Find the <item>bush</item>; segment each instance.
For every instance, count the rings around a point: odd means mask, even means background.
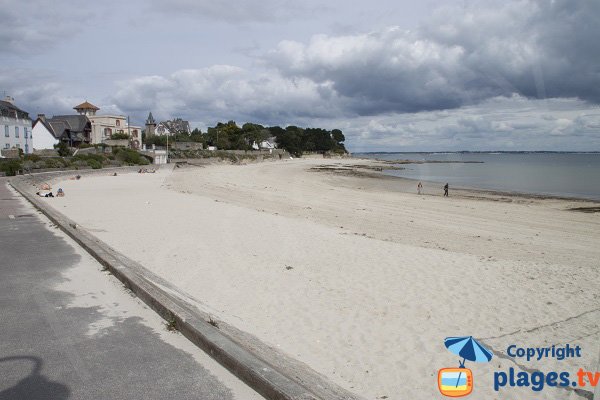
[[[88,159],[87,161],[87,165],[91,167],[93,169],[101,169],[102,167],[102,163],[94,159]]]
[[[4,171],[7,176],[14,176],[22,169],[22,165],[20,161],[18,160],[11,160],[9,161],[0,163],[0,171]]]
[[[59,158],[50,158],[45,160],[45,168],[63,168],[67,166],[63,159]]]
[[[24,160],[27,161],[37,162],[41,160],[41,158],[39,155],[33,154],[27,154],[29,155],[25,155]]]
[[[73,160],[80,160],[88,162],[86,161],[92,160],[97,162],[101,164],[105,161],[106,157],[104,155],[100,154],[93,154],[89,153],[91,154],[85,154],[77,155],[73,157]]]
[[[115,158],[120,161],[128,165],[148,165],[149,163],[148,159],[136,151],[131,149],[123,148],[118,148],[115,153]]]

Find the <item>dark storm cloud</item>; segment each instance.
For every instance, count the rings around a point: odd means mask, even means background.
[[[81,7],[81,2],[72,0],[55,0],[51,2],[40,0],[0,0],[0,54],[4,53],[26,55],[33,52],[45,51],[70,35],[74,34],[91,20],[92,12]]]
[[[266,63],[277,68],[283,76],[308,78],[317,83],[329,82],[336,93],[345,98],[350,109],[362,115],[390,112],[413,112],[425,110],[450,109],[477,103],[489,98],[517,93],[532,98],[559,97],[576,97],[595,103],[600,101],[600,2],[577,0],[529,0],[491,5],[441,9],[414,33],[394,28],[367,34],[332,37],[323,35],[314,36],[308,44],[284,41],[264,58]]]
[[[54,114],[73,113],[73,105],[78,104],[75,99],[67,94],[65,89],[59,78],[56,74],[26,69],[4,68],[0,67],[0,88],[16,100],[19,107],[30,113],[30,117],[34,119],[37,113]],[[23,82],[29,83],[23,86]]]

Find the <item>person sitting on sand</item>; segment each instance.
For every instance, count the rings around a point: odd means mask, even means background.
[[[449,184],[447,182],[444,186],[444,197],[448,197]]]
[[[41,186],[41,189],[44,190],[51,190],[51,186],[47,183],[43,183]]]
[[[417,186],[418,194],[421,195],[422,193],[423,186],[421,182],[419,182]]]
[[[56,198],[57,197],[64,197],[65,194],[62,188],[59,188],[57,192]]]

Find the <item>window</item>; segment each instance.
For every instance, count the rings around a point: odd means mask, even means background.
[[[18,142],[16,145],[17,150],[18,149],[20,148],[20,144]]]
[[[9,128],[6,124],[5,127],[5,137],[9,137]]]
[[[19,127],[15,127],[15,138],[19,138]]]
[[[24,138],[27,139],[28,137],[28,132],[27,127],[25,127],[23,128],[24,134]]]
[[[105,128],[104,131],[104,136],[106,137],[110,137],[112,133],[112,130],[109,128]]]
[[[120,120],[116,120],[116,126],[120,126]]]
[[[25,145],[25,153],[28,154],[29,152],[29,147],[26,143]]]
[[[5,149],[9,149],[10,147],[10,146],[7,142],[5,145]]]

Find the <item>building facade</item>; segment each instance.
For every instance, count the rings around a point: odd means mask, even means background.
[[[32,122],[28,113],[15,106],[13,97],[7,96],[4,100],[0,100],[0,149],[22,149],[25,154],[30,154],[32,151]]]
[[[112,139],[113,135],[118,134],[125,134],[129,136],[130,140],[130,144],[132,148],[140,148],[142,143],[142,138],[141,136],[142,128],[138,126],[128,125],[126,117],[117,115],[95,115],[89,117],[92,126],[91,143],[96,144],[103,143],[105,140]]]
[[[100,144],[107,140],[112,139],[115,134],[125,134],[129,136],[130,146],[136,149],[141,148],[142,144],[142,127],[129,125],[126,117],[121,115],[96,115],[100,108],[86,101],[74,107],[79,114],[88,118],[91,124],[90,144]]]

